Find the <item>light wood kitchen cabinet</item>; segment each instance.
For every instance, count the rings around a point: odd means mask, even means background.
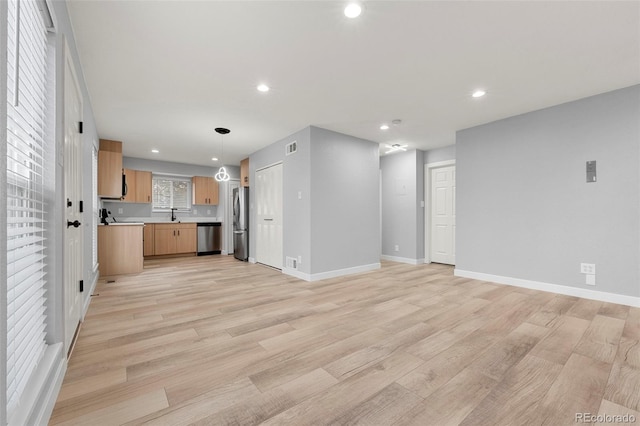
[[[155,224],[154,239],[154,255],[167,255],[172,254],[195,253],[197,248],[197,232],[195,223],[183,224]]]
[[[126,195],[123,196],[122,201],[134,203],[151,203],[152,181],[152,172],[128,169],[122,169],[126,180]]]
[[[117,225],[102,225],[98,226],[98,259],[100,276],[108,276],[142,272],[143,268],[143,224],[131,225],[119,224]]]
[[[99,144],[98,159],[98,196],[101,198],[115,198],[120,199],[122,196],[122,142],[101,139]]]
[[[241,161],[240,166],[241,186],[244,187],[249,187],[249,158],[245,158],[245,159]]]
[[[193,196],[193,204],[200,205],[217,205],[219,201],[219,189],[218,182],[212,177],[195,176],[192,178]]]
[[[136,170],[136,199],[138,203],[152,203],[152,172],[144,171]]]
[[[154,224],[145,224],[143,232],[143,252],[144,256],[152,256],[156,253],[154,249],[155,225]]]

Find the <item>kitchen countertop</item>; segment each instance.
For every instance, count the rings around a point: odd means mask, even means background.
[[[147,223],[151,224],[162,223],[199,223],[203,222],[212,223],[223,223],[222,218],[220,217],[195,217],[183,218],[179,217],[178,220],[172,222],[170,219],[151,217],[143,218],[145,217],[133,217],[129,218],[121,217],[115,217],[118,222],[115,223],[140,223],[142,224]],[[112,223],[109,217],[110,224]]]

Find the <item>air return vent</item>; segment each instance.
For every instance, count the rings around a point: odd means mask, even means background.
[[[297,270],[297,263],[298,263],[296,258],[287,256],[286,259],[286,267],[289,269],[293,269]]]
[[[285,149],[285,153],[287,156],[295,153],[296,151],[297,153],[297,141],[294,141],[286,145]]]

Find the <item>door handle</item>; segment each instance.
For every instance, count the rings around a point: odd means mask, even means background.
[[[232,233],[237,234],[242,234],[246,231],[235,231]]]
[[[271,218],[266,218],[262,220],[266,221],[272,221],[275,219]]]
[[[67,228],[71,227],[72,226],[76,228],[77,228],[82,224],[77,220],[76,220],[72,222],[68,220],[67,223]]]

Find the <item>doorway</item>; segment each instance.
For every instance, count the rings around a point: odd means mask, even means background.
[[[256,229],[256,262],[278,269],[282,269],[283,261],[283,228],[282,224],[283,196],[283,167],[282,162],[256,171],[255,179]]]
[[[64,280],[64,309],[65,351],[69,357],[82,316],[82,299],[81,295],[82,287],[83,253],[83,228],[82,223],[83,217],[81,204],[82,194],[82,144],[80,130],[80,124],[82,120],[82,98],[75,72],[75,67],[68,47],[65,43],[64,94],[64,189],[65,207],[64,244],[64,267],[63,272]]]
[[[425,263],[432,262],[455,265],[456,201],[456,184],[455,180],[456,172],[455,160],[440,162],[425,165],[425,188],[427,203],[425,230]]]

